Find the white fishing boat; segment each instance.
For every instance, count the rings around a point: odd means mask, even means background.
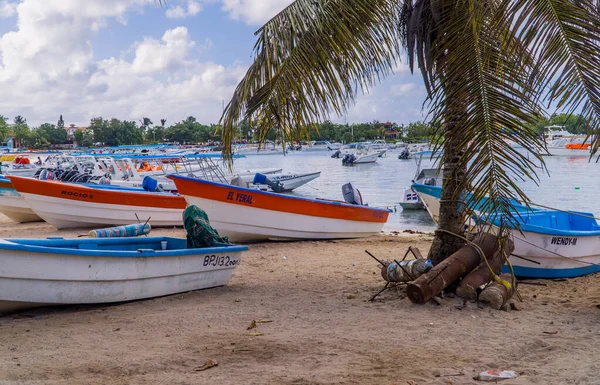
[[[171,227],[182,226],[181,215],[186,206],[185,200],[182,196],[164,192],[152,192],[135,189],[97,186],[93,187],[84,185],[45,180],[9,176],[11,183],[29,207],[42,219],[58,229],[71,228],[102,227],[124,225],[148,220],[153,227]]]
[[[248,250],[246,246],[218,244],[217,247],[192,249],[186,248],[186,239],[164,237],[140,237],[136,238],[74,239],[0,239],[0,315],[28,308],[53,305],[114,303],[162,296],[225,285],[240,262],[242,252]]]
[[[320,177],[321,171],[311,173],[291,174],[269,174],[268,179],[273,182],[281,184],[281,190],[277,192],[289,192],[294,190],[299,187],[300,187],[317,178]],[[256,174],[252,175],[247,175],[240,177],[248,184],[247,188],[256,188],[265,191],[273,191],[271,186],[264,184],[255,184],[254,182]]]
[[[415,154],[416,170],[415,177],[412,182],[417,184],[421,184],[431,186],[437,186],[441,187],[443,184],[443,179],[437,168],[429,169],[421,169],[421,164],[424,158],[431,155],[431,151],[426,151]],[[410,186],[404,190],[404,193],[399,203],[403,210],[415,210],[426,209],[416,191]]]
[[[300,150],[303,151],[338,151],[341,147],[341,143],[334,143],[324,140],[319,140],[317,141],[312,141],[306,145],[303,145]]]
[[[42,219],[36,214],[33,211],[25,202],[18,192],[14,188],[9,180],[5,178],[0,178],[0,212],[12,220],[20,223],[41,221]]]
[[[342,157],[342,165],[350,165],[371,163],[375,163],[382,154],[382,150],[375,150],[371,149],[369,145],[364,143],[353,143],[342,146],[340,150],[339,150]]]
[[[437,186],[441,187],[443,183],[443,179],[437,169],[424,169],[419,171],[413,182],[429,186]],[[401,200],[399,204],[405,210],[413,210],[426,209],[416,191],[411,187],[405,189]]]
[[[346,186],[345,195],[346,202],[302,198],[283,194],[277,194],[190,178],[178,175],[169,175],[174,181],[179,191],[185,198],[188,204],[200,207],[208,214],[212,226],[221,234],[236,242],[245,242],[267,240],[329,239],[344,238],[358,238],[378,234],[386,221],[389,214],[387,210],[365,206],[357,191]]]

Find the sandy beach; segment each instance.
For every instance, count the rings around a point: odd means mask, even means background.
[[[387,384],[474,384],[472,377],[481,371],[494,368],[518,371],[520,377],[502,384],[597,384],[600,377],[600,326],[600,275],[564,281],[543,281],[547,286],[520,285],[524,301],[516,306],[521,310],[497,311],[447,295],[438,306],[432,302],[422,306],[412,304],[401,289],[388,290],[372,303],[367,300],[383,286],[378,266],[363,250],[368,250],[382,259],[401,258],[409,245],[417,246],[426,254],[431,241],[430,235],[404,235],[398,236],[383,235],[361,240],[257,244],[251,246],[229,284],[224,287],[123,304],[42,308],[0,318],[0,384]],[[0,237],[77,236],[87,231],[57,231],[43,223],[17,225],[3,218],[0,228]],[[153,230],[153,234],[184,236],[183,229]],[[198,370],[208,360],[215,360],[219,365],[204,371]],[[253,319],[257,326],[248,331]]]

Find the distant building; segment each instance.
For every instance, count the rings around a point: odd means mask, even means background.
[[[70,142],[74,142],[75,138],[75,132],[79,131],[83,131],[87,129],[88,128],[84,126],[80,127],[76,127],[75,124],[71,124],[67,127],[64,127],[67,133],[67,140]]]
[[[397,131],[394,129],[394,125],[390,122],[385,122],[387,123],[384,123],[385,134],[385,138],[395,139],[399,138],[401,134]]]

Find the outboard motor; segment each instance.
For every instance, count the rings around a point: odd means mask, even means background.
[[[342,161],[342,165],[353,165],[353,164],[356,159],[356,157],[352,154],[347,154],[343,157]]]
[[[351,183],[347,183],[342,186],[342,191],[345,202],[352,204],[359,205],[364,205],[362,199],[362,197],[359,190],[353,187]]]
[[[404,160],[409,159],[410,155],[410,153],[407,148],[404,148],[402,152],[398,157],[398,159],[400,159]]]
[[[142,188],[146,191],[156,192],[160,192],[164,191],[162,187],[158,182],[157,180],[149,176],[145,176],[142,182]]]
[[[257,173],[256,173],[253,180],[253,184],[265,184],[269,186],[275,192],[279,193],[283,191],[283,185],[278,181],[273,181],[269,180],[267,176],[263,174]]]
[[[331,158],[340,158],[341,152],[342,151],[338,150],[334,152],[331,156]]]
[[[43,169],[39,174],[38,179],[41,180],[56,180],[56,176],[52,171],[45,169]]]

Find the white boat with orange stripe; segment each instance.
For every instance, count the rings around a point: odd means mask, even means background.
[[[64,183],[56,181],[41,180],[12,176],[8,176],[12,184],[22,197],[26,204],[42,219],[58,229],[73,228],[99,227],[129,224],[148,220],[153,227],[161,227],[182,226],[182,213],[186,206],[185,200],[182,196],[169,193],[147,192],[137,189],[90,187],[83,185]]]
[[[389,214],[388,210],[344,202],[303,198],[295,196],[283,195],[176,175],[167,176],[174,181],[178,190],[185,198],[188,204],[196,205],[208,214],[211,224],[221,235],[228,236],[231,241],[242,242],[269,240],[331,239],[344,238],[359,238],[378,234],[387,220]],[[349,193],[359,196],[353,201],[360,204],[361,198],[356,189]]]

